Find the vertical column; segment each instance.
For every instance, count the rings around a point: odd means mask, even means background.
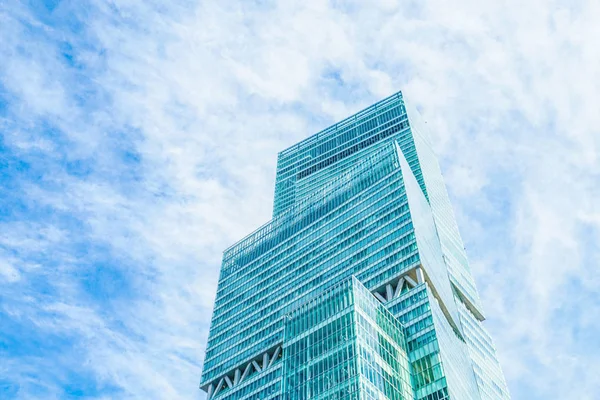
[[[422,268],[420,267],[418,267],[416,268],[417,282],[420,284],[425,282],[424,274]]]

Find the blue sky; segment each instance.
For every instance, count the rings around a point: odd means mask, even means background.
[[[0,1],[0,399],[204,399],[197,389],[222,250],[270,218],[277,151],[400,89],[417,105],[430,127],[498,351],[514,399],[597,399],[600,392],[600,101],[599,1],[439,1],[228,1],[154,0],[70,1]]]

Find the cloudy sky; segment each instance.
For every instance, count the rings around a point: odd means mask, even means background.
[[[599,399],[600,387],[600,5],[597,0],[317,1],[87,0],[0,0],[0,399],[204,399],[197,389],[222,250],[270,218],[277,151],[400,89],[418,106],[429,126],[438,153],[502,363],[514,399]]]

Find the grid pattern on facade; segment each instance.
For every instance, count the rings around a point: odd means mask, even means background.
[[[286,320],[284,360],[285,400],[322,399],[343,399],[358,398],[356,391],[366,385],[377,399],[406,400],[413,398],[406,348],[402,327],[393,317],[356,278],[352,277],[335,287],[324,296],[316,297],[294,310]],[[361,390],[362,399],[366,392]]]
[[[398,141],[418,182],[423,182],[419,163],[410,132],[405,108],[401,93],[397,93],[313,136],[284,151],[279,154],[275,188],[274,217],[282,212],[310,193],[310,189],[316,187],[342,173],[364,155],[364,151],[373,150],[373,145],[388,140]],[[426,186],[422,183],[422,188],[426,194]],[[321,172],[320,176],[315,177],[317,172]],[[326,170],[326,174],[321,173]]]
[[[203,375],[205,381],[214,379],[243,361],[254,356],[263,348],[272,346],[281,341],[282,326],[281,321],[282,311],[289,303],[318,288],[338,281],[355,273],[367,286],[374,287],[418,262],[407,208],[402,180],[394,148],[390,146],[375,154],[362,170],[353,170],[351,179],[301,213],[302,217],[292,220],[296,225],[289,227],[282,224],[280,229],[286,230],[289,240],[283,240],[257,257],[247,256],[242,252],[232,252],[239,258],[245,258],[241,267],[235,273],[221,276],[212,322]],[[266,246],[260,241],[254,241],[253,246]]]
[[[423,176],[423,180],[427,187],[428,199],[439,237],[439,241],[451,282],[461,294],[461,301],[467,301],[471,311],[480,320],[484,319],[483,312],[474,280],[471,273],[463,243],[459,232],[450,201],[437,159],[426,137],[425,125],[416,111],[409,112],[409,118],[414,145],[418,153]]]
[[[491,338],[484,327],[481,305],[437,161],[424,132],[424,126],[398,93],[280,153],[278,159],[273,220],[225,251],[200,384],[212,400],[350,399],[431,400],[461,399],[510,400]]]

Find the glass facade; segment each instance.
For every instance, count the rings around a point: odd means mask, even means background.
[[[398,93],[280,153],[278,159],[273,219],[225,251],[218,286],[200,386],[211,399],[451,399],[506,399],[510,397],[490,337],[482,323],[484,316],[438,164],[419,117]]]
[[[322,295],[314,297],[287,315],[285,324],[284,347],[284,383],[283,398],[288,400],[319,399],[382,399],[405,400],[414,398],[405,339],[402,325],[356,278],[351,277]]]

